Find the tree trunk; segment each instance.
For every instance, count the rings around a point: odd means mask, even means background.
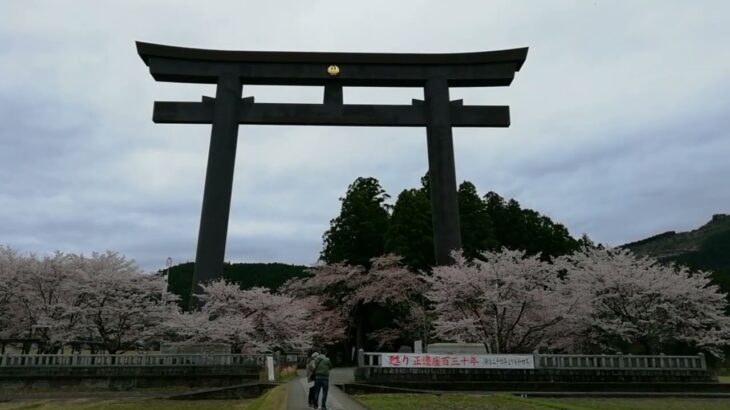
[[[363,307],[360,303],[355,309],[353,316],[353,320],[355,321],[355,351],[359,351],[361,348],[364,349],[364,311]]]
[[[349,340],[346,340],[341,343],[340,342],[341,351],[346,359],[346,360],[343,361],[346,363],[351,363],[350,359],[349,352],[352,346],[349,342]]]
[[[361,348],[364,349],[364,336],[363,321],[358,312],[358,316],[356,319],[356,328],[355,337],[356,351],[360,351]]]

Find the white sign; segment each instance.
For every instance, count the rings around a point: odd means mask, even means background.
[[[396,353],[381,353],[381,367],[394,368],[449,368],[464,369],[468,368],[483,369],[535,369],[533,355],[529,354],[503,354],[481,355],[457,354],[418,354]]]

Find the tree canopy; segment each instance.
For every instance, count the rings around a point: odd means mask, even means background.
[[[331,227],[324,235],[324,245],[320,259],[325,263],[346,262],[356,265],[368,266],[370,259],[386,253],[398,254],[407,266],[420,270],[430,270],[435,264],[433,237],[433,226],[428,172],[421,179],[421,187],[402,190],[392,207],[385,202],[389,197],[375,178],[358,178],[350,185],[342,203],[341,213],[331,221]],[[467,258],[477,257],[481,252],[505,248],[525,251],[530,255],[540,254],[544,260],[569,253],[592,243],[586,235],[580,241],[572,237],[565,226],[534,210],[522,208],[518,201],[513,199],[507,200],[492,191],[481,198],[474,183],[463,181],[457,190],[463,253]]]
[[[479,196],[476,187],[470,181],[465,181],[460,184],[457,193],[458,199],[463,252],[466,257],[473,258],[478,256],[480,252],[496,248],[500,245],[496,237],[492,220],[492,217],[486,204]]]
[[[530,209],[523,209],[515,199],[506,200],[494,192],[489,192],[484,197],[488,213],[493,222],[496,239],[498,246],[516,250],[525,250],[529,255],[540,254],[545,258],[549,258],[570,253],[579,248],[580,242],[571,236],[564,225],[553,222],[550,218]]]
[[[369,266],[370,260],[384,253],[385,243],[385,235],[390,217],[388,206],[385,202],[390,197],[381,186],[377,179],[359,177],[348,188],[346,195],[340,199],[342,203],[340,215],[330,221],[330,228],[323,234],[324,246],[319,259],[327,263],[346,262],[356,265]]]
[[[396,254],[402,257],[405,264],[416,269],[426,269],[434,265],[435,261],[434,255],[433,226],[430,200],[425,189],[408,189],[400,193],[395,204],[386,235],[385,252]]]

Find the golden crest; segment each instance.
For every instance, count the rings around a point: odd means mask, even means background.
[[[339,74],[340,70],[338,66],[336,65],[330,65],[327,69],[327,73],[331,76],[336,76]]]

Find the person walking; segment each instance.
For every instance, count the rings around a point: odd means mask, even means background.
[[[315,382],[314,386],[315,392],[315,404],[321,396],[321,410],[327,410],[327,405],[326,407],[329,384],[329,374],[332,367],[331,361],[324,353],[320,353],[314,363],[314,370]]]
[[[308,398],[308,404],[310,408],[315,409],[317,408],[317,391],[315,391],[315,361],[319,355],[317,352],[313,352],[307,364],[306,368],[307,382],[309,387]]]

